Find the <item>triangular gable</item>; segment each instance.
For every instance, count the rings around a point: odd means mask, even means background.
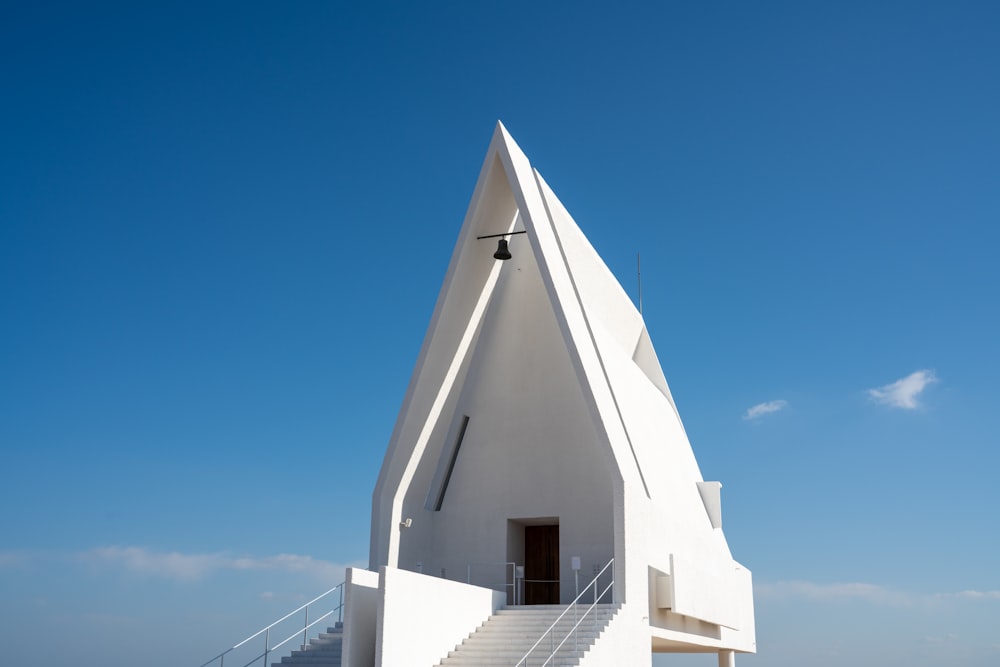
[[[730,629],[741,633],[731,645],[753,651],[752,597],[749,572],[733,561],[722,531],[718,484],[704,483],[641,315],[564,207],[505,130],[498,123],[477,182],[373,495],[371,567],[392,566],[445,578],[484,579],[479,585],[517,589],[515,564],[526,563],[528,527],[558,528],[559,543],[594,568],[614,557],[615,601],[629,605],[644,634],[654,629],[654,646],[728,646]],[[676,629],[682,616],[718,625],[725,643],[702,632]],[[497,243],[477,238],[524,231],[509,238],[514,259],[499,262],[492,257]],[[498,584],[475,569],[502,565]],[[649,585],[655,580],[655,609]]]
[[[502,146],[507,155],[508,173],[528,237],[567,346],[573,359],[580,382],[590,406],[600,438],[605,439],[617,462],[619,471],[626,484],[640,484],[648,497],[648,490],[622,418],[618,401],[609,384],[601,355],[580,292],[580,287],[570,270],[550,205],[555,195],[545,198],[540,177],[503,126],[498,124],[498,131],[503,139]],[[559,226],[576,226],[567,216]],[[565,211],[559,203],[559,210]]]
[[[474,348],[504,263],[491,258],[496,245],[475,237],[523,229],[527,234],[512,237],[512,247],[530,246],[599,439],[609,451],[621,482],[650,498],[649,473],[662,462],[662,455],[655,452],[657,438],[634,407],[619,403],[651,390],[671,407],[668,430],[679,430],[686,453],[681,457],[693,463],[693,457],[643,321],[632,302],[559,201],[503,127],[498,123],[478,180],[373,495],[372,565],[391,563],[398,548],[397,531],[391,530],[401,519],[402,490],[408,487],[447,401],[461,381],[461,372]],[[641,400],[642,410],[659,408],[655,401]],[[701,479],[696,465],[684,469]]]

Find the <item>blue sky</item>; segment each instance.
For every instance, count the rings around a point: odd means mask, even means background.
[[[258,3],[34,3],[0,7],[0,475],[0,639],[10,663],[92,665],[197,665],[238,638],[340,580],[343,564],[367,561],[370,493],[495,122],[501,119],[633,296],[636,254],[642,252],[644,315],[704,474],[724,483],[726,533],[735,555],[755,573],[759,655],[738,658],[753,665],[996,665],[1000,657],[1000,499],[995,486],[1000,324],[996,251],[1000,237],[1000,7],[989,2],[741,3]],[[658,666],[715,664],[712,656],[662,657]]]

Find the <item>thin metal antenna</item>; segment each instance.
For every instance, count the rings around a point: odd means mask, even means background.
[[[639,310],[641,316],[643,309],[642,306],[642,295],[641,272],[641,253],[637,253],[637,266],[638,288],[638,294]]]

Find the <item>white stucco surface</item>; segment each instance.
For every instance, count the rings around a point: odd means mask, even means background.
[[[581,558],[581,583],[614,556],[615,601],[625,605],[612,635],[655,651],[755,650],[751,574],[734,560],[723,532],[721,485],[703,478],[651,338],[637,309],[560,201],[500,124],[484,161],[373,495],[371,570],[387,566],[383,594],[392,633],[397,630],[395,586],[418,589],[427,583],[415,571],[511,592],[510,566],[525,563],[524,525],[558,524],[559,598],[565,603],[573,598],[572,556]],[[475,237],[523,230],[510,238],[511,260],[494,260],[495,240]],[[394,650],[384,626],[379,629],[381,652]],[[617,664],[648,664],[621,658]]]
[[[587,406],[575,380],[575,374],[531,255],[523,252],[502,278],[484,319],[484,328],[471,352],[463,384],[455,388],[449,416],[441,419],[403,497],[401,517],[413,517],[411,528],[399,531],[399,566],[414,570],[420,562],[424,572],[464,579],[471,563],[474,573],[498,574],[499,568],[484,568],[486,564],[507,561],[508,520],[557,519],[563,551],[581,557],[586,573],[603,566],[613,555],[612,487],[614,470],[595,438]],[[466,415],[470,418],[440,512],[427,511],[425,502],[451,426]],[[562,568],[564,601],[572,600],[572,570]],[[495,575],[489,581],[476,579],[473,583],[493,583]]]
[[[648,636],[642,616],[643,609],[641,605],[625,605],[619,611],[618,615],[580,662],[580,667],[650,667],[652,660]]]
[[[344,616],[342,655],[342,667],[373,667],[375,658],[377,614],[379,602],[379,574],[358,568],[348,568],[345,579]]]
[[[379,593],[375,664],[382,667],[425,667],[436,664],[503,605],[505,596],[501,592],[383,566],[379,573]]]

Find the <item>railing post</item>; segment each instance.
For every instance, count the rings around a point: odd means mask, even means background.
[[[305,614],[303,634],[302,645],[302,649],[305,650],[307,639],[308,625],[309,613],[309,609],[308,605],[304,609]]]
[[[578,651],[578,625],[579,621],[578,616],[578,610],[577,603],[574,601],[573,605],[574,609],[574,627],[573,631],[574,635],[574,651]]]
[[[573,604],[574,608],[574,652],[578,651],[578,625],[579,621],[578,616],[578,602],[580,593],[579,590],[579,562],[574,562],[574,581],[575,587],[574,589],[575,595]]]

